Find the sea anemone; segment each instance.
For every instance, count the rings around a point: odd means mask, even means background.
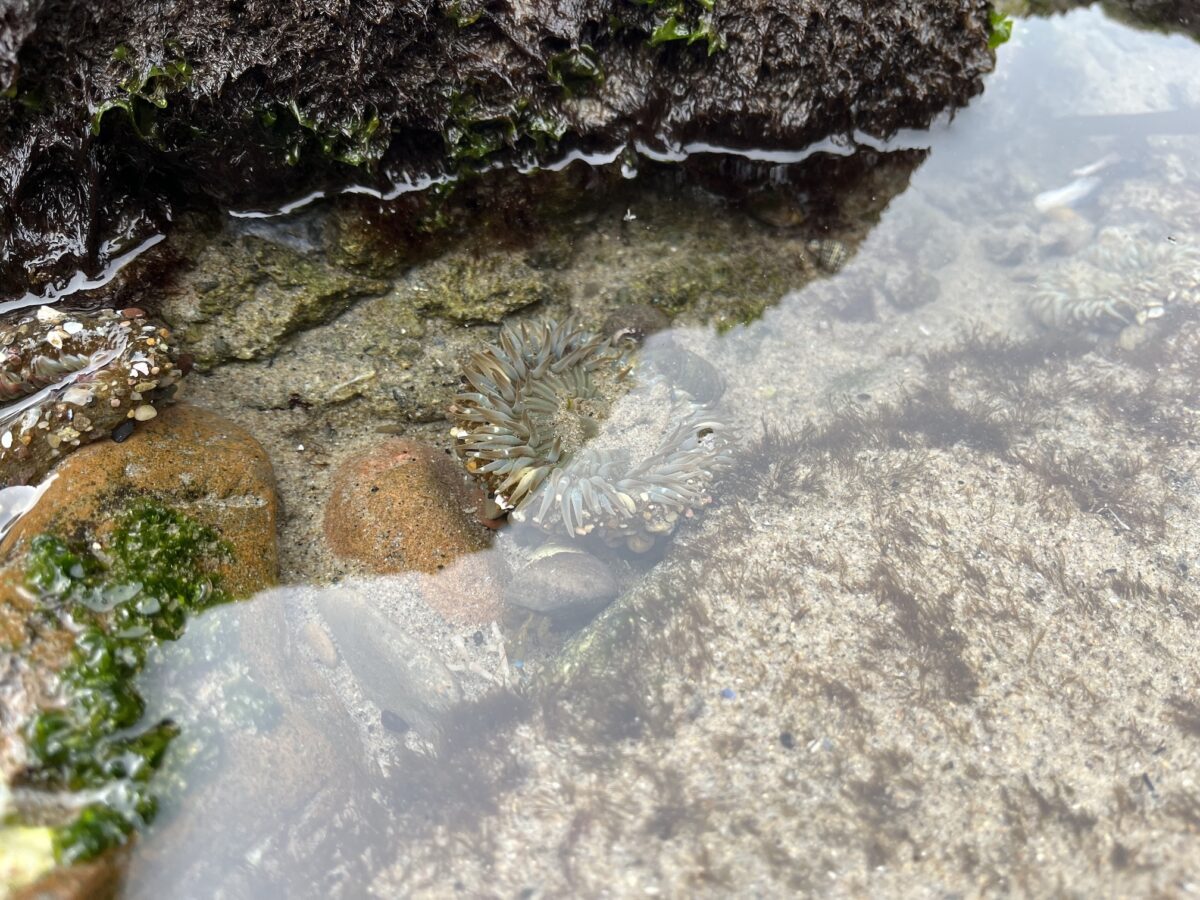
[[[167,329],[148,320],[140,310],[69,313],[45,305],[33,313],[0,325],[0,487],[39,481],[62,455],[88,442],[111,434],[119,439],[127,435],[135,422],[155,417],[155,403],[169,398],[182,374],[176,364]]]
[[[1108,228],[1101,232],[1093,246],[1079,256],[1044,272],[1028,302],[1027,310],[1035,320],[1050,328],[1117,329],[1160,317],[1168,304],[1178,302],[1200,302],[1200,251],[1195,246],[1170,239],[1149,240],[1119,228]]]
[[[550,533],[578,539],[592,534],[615,546],[621,544],[641,553],[710,501],[712,480],[729,463],[723,427],[707,405],[662,375],[661,368],[643,364],[651,348],[639,351],[580,328],[573,320],[503,328],[498,343],[472,354],[463,371],[464,387],[450,408],[457,453],[468,470],[484,480],[497,503],[517,521],[530,523]]]

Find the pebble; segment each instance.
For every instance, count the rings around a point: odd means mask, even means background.
[[[345,461],[333,475],[331,495],[324,513],[324,534],[329,548],[337,558],[359,562],[374,574],[424,573],[422,592],[427,604],[449,621],[461,624],[481,624],[498,619],[502,610],[500,591],[508,573],[498,554],[487,552],[495,532],[480,520],[485,495],[465,480],[457,465],[446,454],[415,440],[390,439]]]
[[[390,439],[369,450],[347,459],[332,476],[333,487],[324,515],[324,533],[330,549],[337,557],[362,561],[371,572],[384,574],[414,571],[437,573],[462,556],[488,548],[493,533],[479,523],[475,515],[483,498],[464,478],[452,460],[437,449],[413,440]]]
[[[608,566],[590,553],[576,547],[552,541],[537,550],[528,564],[516,572],[505,593],[507,603],[555,618],[583,619],[591,617],[608,605],[618,595],[618,586]]]
[[[140,422],[149,421],[157,416],[157,410],[151,405],[147,404],[143,404],[134,409],[133,414],[134,419]]]

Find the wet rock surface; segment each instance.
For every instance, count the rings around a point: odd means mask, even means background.
[[[152,497],[215,529],[233,550],[217,574],[232,596],[245,597],[274,583],[278,567],[275,534],[277,507],[272,469],[260,446],[244,431],[213,413],[183,405],[170,408],[123,443],[107,442],[86,447],[63,462],[38,503],[9,530],[0,549],[6,562],[0,574],[0,633],[3,637],[4,676],[0,681],[5,713],[0,718],[0,772],[7,782],[26,760],[19,730],[34,713],[56,697],[56,676],[70,660],[74,644],[74,632],[58,619],[43,616],[38,592],[28,586],[26,571],[35,537],[54,533],[74,539],[105,541],[114,523],[142,497]]]
[[[174,324],[198,364],[206,369],[226,360],[251,360],[271,357],[291,335],[334,318],[359,298],[384,292],[388,283],[343,271],[314,254],[314,239],[302,225],[264,239],[252,227],[238,228],[203,246],[189,265],[200,274],[192,278],[173,276],[180,289],[167,293],[161,305],[162,314]]]
[[[668,10],[597,0],[564,11],[547,3],[511,10],[465,3],[383,5],[351,17],[329,2],[285,13],[273,5],[177,1],[151,11],[139,0],[111,0],[102,5],[61,1],[24,5],[5,18],[0,46],[8,59],[0,153],[5,193],[0,219],[4,263],[0,281],[17,292],[80,268],[96,270],[125,243],[166,227],[180,194],[204,195],[235,207],[274,202],[338,181],[363,180],[381,185],[508,161],[561,156],[571,149],[613,151],[626,142],[746,144],[793,147],[857,130],[877,135],[926,124],[940,111],[966,102],[992,65],[986,2],[894,4],[816,0],[783,4],[731,0],[711,10],[704,3]]]
[[[196,519],[214,525],[237,552],[236,564],[230,564],[224,578],[234,595],[247,596],[274,582],[278,568],[275,528],[278,512],[272,467],[260,445],[249,433],[217,414],[182,403],[170,408],[151,421],[139,425],[129,440],[95,444],[69,457],[55,470],[55,479],[38,504],[15,524],[0,547],[8,560],[17,559],[34,536],[54,530],[79,531],[102,524],[112,508],[137,495],[152,495]]]

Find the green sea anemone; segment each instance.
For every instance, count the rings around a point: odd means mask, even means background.
[[[450,408],[457,453],[469,471],[484,480],[497,503],[517,521],[528,522],[548,532],[574,539],[592,535],[641,553],[710,501],[714,477],[729,464],[723,427],[707,405],[666,380],[655,367],[642,364],[650,348],[638,351],[582,329],[571,319],[502,329],[498,343],[473,354],[463,370],[464,387]]]
[[[1200,303],[1200,250],[1190,243],[1165,238],[1151,239],[1114,226],[1101,231],[1094,243],[1077,257],[1049,268],[1039,276],[1036,288],[1029,298],[1027,308],[1031,316],[1044,326],[1060,329],[1118,329],[1130,324],[1140,324],[1163,315],[1167,306],[1176,302]]]

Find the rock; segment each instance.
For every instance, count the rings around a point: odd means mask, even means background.
[[[415,308],[459,322],[477,322],[498,323],[508,314],[539,302],[549,301],[564,292],[551,273],[531,266],[523,259],[511,253],[476,253],[469,249],[458,249],[423,267],[413,288],[417,293]]]
[[[0,777],[6,782],[23,763],[19,725],[54,696],[56,675],[70,661],[75,633],[58,620],[42,617],[38,600],[25,586],[27,555],[34,537],[50,533],[86,543],[104,539],[121,515],[145,497],[213,529],[231,549],[230,557],[216,564],[221,586],[233,599],[248,596],[272,584],[278,574],[275,535],[277,509],[273,473],[265,452],[249,434],[211,412],[184,405],[171,407],[151,421],[139,425],[133,436],[121,443],[106,441],[83,447],[61,463],[39,501],[14,524],[0,545],[0,695],[6,713],[0,725]]]
[[[11,900],[107,900],[118,896],[127,863],[127,854],[116,850],[88,863],[54,869],[32,883],[15,892]]]
[[[182,738],[200,751],[181,760],[179,770],[170,773],[187,792],[186,799],[134,844],[125,895],[132,898],[213,896],[215,883],[230,885],[229,896],[261,896],[263,892],[243,883],[258,876],[253,867],[236,864],[248,846],[272,845],[280,831],[292,826],[303,835],[326,827],[358,802],[354,786],[362,780],[368,763],[350,717],[314,671],[322,666],[297,650],[301,636],[291,631],[286,613],[296,597],[284,588],[262,593],[254,602],[228,605],[209,611],[165,656],[163,666],[147,675],[147,694],[167,703],[158,709],[184,723]],[[221,822],[221,840],[214,843],[207,835],[213,821]],[[214,770],[204,761],[216,751],[221,764]],[[248,719],[244,710],[266,710]],[[234,849],[223,855],[217,845]]]
[[[428,735],[438,730],[438,718],[461,700],[462,693],[454,676],[441,659],[401,625],[380,612],[354,591],[329,591],[315,593],[315,603],[320,614],[329,627],[341,657],[345,660],[365,698]]]
[[[639,344],[649,336],[670,327],[671,320],[662,310],[647,304],[632,304],[623,306],[608,315],[601,327],[601,332],[614,341],[629,340]]]
[[[1002,266],[1014,266],[1025,262],[1034,254],[1038,240],[1038,234],[1028,225],[1022,223],[1010,226],[992,226],[984,228],[981,242],[984,254],[993,262]]]
[[[164,713],[182,719],[185,729],[220,744],[220,765],[211,767],[202,752],[189,757],[175,774],[184,787],[173,813],[135,844],[126,894],[132,900],[162,897],[338,896],[367,882],[376,841],[385,838],[396,811],[407,808],[413,799],[393,778],[418,780],[427,792],[432,748],[451,744],[462,707],[504,691],[510,671],[498,630],[451,626],[426,608],[416,584],[422,576],[412,574],[347,580],[332,586],[295,585],[264,592],[251,603],[225,605],[206,614],[200,628],[190,629],[153,677],[155,695],[169,698]],[[267,694],[274,713],[265,727],[246,727],[237,712]],[[262,848],[261,864],[245,865],[247,847]],[[346,856],[346,846],[369,850]]]
[[[272,356],[289,336],[335,317],[359,298],[382,293],[389,283],[343,270],[305,250],[308,245],[282,230],[262,230],[253,234],[223,234],[199,252],[194,268],[176,277],[174,289],[165,293],[161,313],[174,326],[202,369],[231,359],[248,360]]]
[[[505,599],[511,604],[556,618],[578,620],[587,618],[598,612],[618,595],[618,586],[609,566],[596,557],[580,548],[551,541],[537,550],[528,564],[516,572],[505,593]]]
[[[477,521],[476,512],[483,498],[466,483],[457,468],[447,456],[414,440],[390,439],[372,449],[347,459],[333,476],[331,496],[325,510],[324,529],[329,546],[336,556],[360,561],[372,572],[383,574],[414,570],[427,573],[438,572],[460,557],[485,549],[490,543],[490,531]]]
[[[139,424],[131,437],[123,442],[100,442],[78,450],[56,467],[54,480],[34,507],[15,523],[0,545],[0,558],[11,563],[34,536],[59,529],[76,534],[89,523],[101,523],[119,502],[136,495],[152,495],[163,503],[214,528],[234,549],[234,559],[221,574],[230,594],[243,598],[273,583],[277,575],[276,528],[277,510],[273,470],[265,451],[250,434],[210,411],[183,404],[164,409],[156,418]]]
[[[500,591],[507,570],[498,555],[487,551],[493,530],[478,517],[487,499],[465,482],[456,465],[445,455],[427,445],[403,439],[389,439],[377,447],[346,460],[334,475],[331,495],[325,509],[324,530],[329,547],[338,558],[361,561],[368,570],[381,575],[415,571],[424,575],[419,581],[426,603],[449,621],[461,624],[480,624],[496,620],[500,614]]]
[[[1096,235],[1096,226],[1084,216],[1069,207],[1055,207],[1045,213],[1038,234],[1039,249],[1045,254],[1069,256],[1082,250],[1094,240]]]
[[[994,60],[986,1],[878,3],[873,0],[728,0],[710,11],[703,2],[673,12],[648,4],[595,0],[565,8],[548,0],[499,7],[467,0],[430,10],[424,3],[383,4],[367,15],[347,17],[336,3],[283,7],[265,1],[105,0],[101,3],[23,4],[0,24],[0,54],[20,54],[20,79],[0,95],[0,182],[7,188],[0,209],[0,288],[9,294],[80,270],[97,271],[132,244],[168,229],[180,196],[206,195],[222,205],[270,209],[314,191],[357,181],[385,193],[405,183],[507,163],[553,162],[579,147],[602,153],[649,134],[666,146],[703,140],[721,146],[797,147],[858,130],[882,138],[902,127],[919,127],[977,93]]]

